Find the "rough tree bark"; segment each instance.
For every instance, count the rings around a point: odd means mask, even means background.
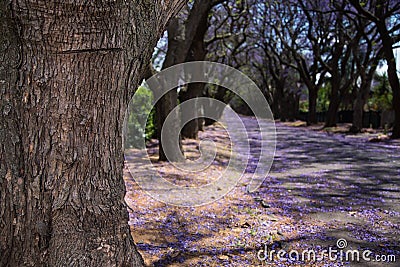
[[[142,78],[143,68],[150,58],[152,50],[169,17],[173,16],[184,3],[180,0],[164,2],[98,1],[94,3],[86,1],[23,1],[15,0],[0,2],[0,25],[2,33],[0,47],[0,200],[0,266],[142,266],[143,262],[135,247],[128,224],[128,215],[124,199],[125,188],[122,176],[123,165],[122,128],[124,113],[130,98]]]

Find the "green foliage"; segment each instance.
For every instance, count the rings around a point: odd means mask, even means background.
[[[375,81],[378,83],[373,87],[372,91],[372,95],[368,101],[368,105],[371,110],[379,111],[384,110],[388,110],[392,109],[392,103],[393,97],[388,78],[386,73],[379,75],[377,74],[375,77]]]
[[[323,112],[328,110],[329,104],[330,103],[329,98],[330,90],[331,86],[330,83],[327,83],[318,90],[316,109],[317,112]]]
[[[152,92],[148,89],[142,86],[140,86],[135,94],[134,101],[130,105],[128,109],[130,113],[126,122],[125,148],[140,148],[144,143],[140,141],[144,139],[148,140],[154,136],[156,131],[155,126],[155,118],[154,113],[156,112],[152,108],[152,103],[153,97]],[[147,119],[147,114],[149,115]]]
[[[252,111],[251,110],[248,105],[247,105],[243,99],[236,95],[235,94],[229,102],[229,104],[234,111],[240,114],[245,115],[253,115]]]
[[[308,112],[309,110],[309,102],[307,101],[300,101],[299,106],[300,113],[301,112]]]

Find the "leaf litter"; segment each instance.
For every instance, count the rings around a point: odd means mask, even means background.
[[[336,247],[336,239],[345,238],[349,244],[349,249],[370,249],[374,255],[393,254],[400,261],[399,238],[400,234],[399,185],[399,172],[389,164],[400,164],[400,149],[372,144],[365,144],[360,152],[359,142],[355,147],[340,138],[305,128],[301,129],[283,124],[277,124],[278,137],[276,157],[271,171],[258,191],[251,194],[247,193],[245,183],[241,182],[223,198],[208,205],[186,208],[171,206],[154,200],[137,186],[129,170],[135,170],[135,162],[127,161],[124,175],[127,191],[125,199],[129,207],[131,232],[138,249],[143,256],[147,266],[353,266],[354,262],[333,260],[326,256],[321,260],[311,261],[287,258],[278,260],[275,253],[274,259],[260,260],[257,256],[258,252],[266,247],[270,250],[300,251],[313,249],[317,255],[329,247]],[[228,136],[221,125],[216,124],[206,127],[205,131],[199,133],[200,139],[210,139],[216,142],[218,148],[217,159],[203,172],[190,175],[183,174],[168,163],[157,161],[157,142],[153,140],[148,147],[148,153],[154,166],[162,177],[177,185],[186,186],[200,186],[211,182],[223,172],[229,160],[230,141]],[[183,140],[185,155],[192,160],[200,156],[198,149],[199,140]],[[250,117],[241,117],[246,126],[253,127],[255,119]],[[371,168],[371,157],[374,162],[384,163],[385,168]],[[254,139],[250,142],[253,147],[260,143]],[[380,153],[385,153],[386,157],[377,157]]]

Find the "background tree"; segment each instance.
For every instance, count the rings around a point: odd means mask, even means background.
[[[208,21],[211,4],[208,10],[202,14],[202,17],[199,23],[186,59],[186,61],[204,61],[207,53],[204,40],[209,25]],[[197,139],[198,135],[198,131],[202,128],[201,111],[202,107],[200,107],[196,101],[193,108],[188,110],[185,114],[181,114],[182,118],[182,121],[186,121],[186,118],[198,118],[191,120],[183,126],[181,133],[182,136],[188,138]],[[205,87],[205,83],[191,83],[186,86],[186,90],[179,91],[179,96],[180,102],[182,102],[202,96]]]
[[[350,132],[356,133],[361,132],[363,125],[363,117],[364,107],[369,97],[373,78],[376,72],[379,62],[382,58],[382,47],[377,40],[378,36],[376,28],[361,17],[355,17],[354,19],[358,32],[362,34],[359,45],[354,47],[354,58],[356,65],[358,77],[355,79],[353,87],[356,96],[353,103],[353,120]]]
[[[297,17],[299,32],[296,40],[292,40],[291,45],[285,44],[290,50],[296,63],[293,67],[297,70],[302,81],[308,89],[308,112],[307,123],[312,124],[317,123],[317,116],[316,118],[318,92],[324,82],[327,71],[322,65],[320,59],[321,53],[329,43],[328,32],[324,30],[324,23],[318,23],[322,19],[316,15],[315,18],[306,5],[304,5],[303,1],[296,1],[292,5],[294,6],[292,11]],[[322,3],[314,1],[308,4],[317,6]]]
[[[296,104],[296,95],[305,93],[299,88],[307,87],[308,91],[308,124],[317,122],[316,113],[317,103],[322,102],[318,98],[318,90],[324,85],[329,94],[325,126],[335,126],[339,109],[354,109],[352,132],[359,132],[362,126],[363,106],[369,96],[368,91],[374,74],[383,55],[382,44],[377,26],[354,8],[348,1],[309,1],[289,0],[279,1],[248,1],[244,12],[232,11],[237,3],[227,2],[216,9],[213,15],[210,35],[215,37],[211,39],[208,58],[238,67],[252,78],[261,87],[270,103],[276,118],[281,118],[280,109],[290,111],[283,106],[296,106],[287,104],[289,100]],[[398,38],[398,6],[393,3],[384,10],[390,9],[386,14],[388,25],[394,44]],[[293,78],[291,83],[281,77],[285,84],[279,88],[276,73],[283,66],[288,67],[285,74]],[[374,4],[363,4],[364,9]],[[243,42],[234,42],[239,39]],[[284,113],[283,120],[287,117]],[[239,43],[240,47],[234,47]],[[292,81],[299,85],[295,86]]]
[[[168,47],[164,61],[162,66],[162,70],[177,64],[184,63],[188,56],[197,32],[197,29],[201,22],[205,22],[204,18],[210,9],[211,4],[211,0],[201,1],[197,0],[190,6],[188,6],[189,12],[186,16],[183,14],[171,20],[168,27]],[[177,106],[178,100],[178,95],[177,90],[171,90],[159,100],[156,106],[156,111],[159,146],[159,160],[164,161],[179,161],[183,160],[183,153],[181,148],[175,146],[174,141],[171,139],[161,141],[161,132],[162,126],[169,113]],[[171,133],[172,136],[178,136],[179,134],[180,125],[179,116],[176,116],[177,119],[173,122],[175,126],[170,128],[174,129],[175,133]],[[164,151],[164,146],[168,146],[171,152],[171,156],[168,160]]]
[[[250,14],[248,13],[251,3],[248,1],[222,1],[214,5],[210,13],[210,26],[206,35],[207,59],[216,62],[229,65],[246,73],[251,59],[248,53],[252,47],[248,42],[248,32],[249,18]],[[230,103],[233,109],[241,108],[244,106],[242,101],[229,90],[219,86],[207,85],[205,92],[206,96],[214,98],[225,103]],[[205,118],[205,125],[212,123],[214,122]],[[250,112],[246,108],[240,112]],[[219,110],[218,113],[222,115],[223,110]],[[209,106],[203,109],[214,108]]]
[[[384,57],[388,66],[388,77],[393,93],[393,108],[395,112],[395,118],[392,135],[392,138],[400,138],[400,84],[398,74],[397,76],[396,62],[393,51],[394,45],[400,41],[400,34],[399,36],[400,25],[398,15],[400,11],[400,4],[398,1],[390,0],[389,1],[383,0],[360,1],[354,0],[347,0],[356,9],[357,14],[373,22],[376,26],[379,33],[380,39],[382,46]],[[353,12],[350,9],[349,12]]]
[[[325,127],[336,126],[337,118],[337,114],[341,102],[349,92],[351,84],[354,80],[356,70],[353,58],[353,48],[357,45],[361,35],[355,30],[351,20],[344,15],[344,9],[347,4],[343,1],[337,1],[333,2],[324,0],[317,2],[308,2],[302,5],[304,13],[309,17],[309,21],[315,20],[319,31],[324,32],[323,37],[316,41],[326,42],[322,50],[317,50],[318,59],[324,69],[329,73],[330,93],[329,100],[330,100],[325,123]]]

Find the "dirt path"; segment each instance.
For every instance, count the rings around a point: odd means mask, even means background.
[[[297,127],[290,127],[277,123],[277,147],[276,156],[270,173],[260,189],[252,194],[246,192],[245,183],[239,183],[235,189],[222,199],[209,205],[193,208],[178,208],[155,201],[139,189],[127,170],[126,175],[127,194],[126,199],[130,208],[130,222],[135,241],[149,266],[398,266],[400,259],[400,148],[386,143],[367,143],[364,139],[321,133]],[[330,247],[337,250],[336,241],[343,237],[349,245],[341,250],[358,249],[361,253],[366,250],[372,251],[370,258],[380,255],[395,255],[398,263],[387,263],[380,265],[376,262],[356,262],[329,258],[327,253],[322,260],[310,261],[299,257],[295,260],[287,257],[283,260],[259,260],[256,254],[267,246],[268,250],[296,250],[301,254],[305,249],[312,250],[318,255]],[[155,165],[165,178],[180,185],[197,184],[206,184],[226,167],[227,158],[224,152],[228,149],[229,141],[221,126],[209,126],[199,137],[213,139],[222,152],[216,156],[218,160],[200,175],[184,176],[167,164],[154,161]],[[194,158],[199,155],[196,149],[197,142],[193,140],[185,140],[186,154]],[[257,132],[255,118],[242,117],[248,132]],[[251,155],[256,155],[258,146],[257,135],[250,134]],[[129,161],[129,154],[138,151],[129,151],[126,164],[132,170],[139,170],[137,163]],[[153,145],[148,154],[155,156],[157,152]],[[340,249],[336,255],[340,258]],[[249,164],[248,173],[252,170]],[[132,175],[140,175],[138,171]]]

